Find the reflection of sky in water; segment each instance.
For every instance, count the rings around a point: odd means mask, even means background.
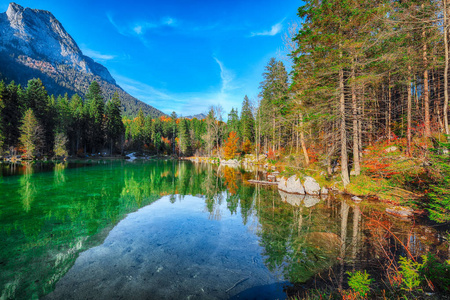
[[[205,208],[204,199],[188,196],[171,203],[170,196],[166,196],[156,202],[129,215],[112,230],[102,245],[88,250],[81,254],[69,272],[57,283],[55,291],[47,297],[51,299],[106,299],[129,298],[131,294],[136,299],[148,298],[157,299],[191,299],[208,299],[227,298],[241,293],[245,296],[246,292],[259,299],[266,297],[272,299],[285,297],[282,291],[282,284],[264,265],[258,238],[247,226],[242,224],[242,218],[237,214],[231,214],[225,201],[216,206],[215,214],[220,214],[220,218],[211,219],[210,214]]]

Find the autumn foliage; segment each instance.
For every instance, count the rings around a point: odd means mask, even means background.
[[[237,136],[236,132],[232,131],[227,139],[225,143],[224,150],[224,156],[226,160],[231,159],[235,157],[237,153],[238,146],[238,142],[239,138]]]

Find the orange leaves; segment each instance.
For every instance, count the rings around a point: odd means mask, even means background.
[[[242,152],[246,153],[244,154],[249,154],[252,150],[252,145],[249,139],[245,139],[245,140],[242,144]]]
[[[236,132],[232,131],[233,132],[230,132],[229,136],[225,143],[224,150],[224,155],[226,160],[231,159],[235,157],[237,153],[238,146],[238,142],[239,138],[237,136]]]

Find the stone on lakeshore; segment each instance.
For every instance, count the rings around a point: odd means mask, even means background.
[[[406,207],[396,206],[397,207],[387,208],[386,209],[386,213],[396,216],[405,218],[409,217],[413,215],[413,210],[410,208]]]
[[[308,176],[304,178],[306,179],[305,180],[303,184],[306,194],[313,195],[319,195],[321,190],[320,186],[314,178]]]
[[[305,191],[302,184],[301,183],[299,177],[298,179],[295,175],[290,177],[286,180],[283,177],[280,181],[278,185],[278,188],[283,191],[288,193],[305,194]]]
[[[360,203],[363,199],[359,198],[361,197],[356,196],[352,196],[351,199],[352,201],[356,203]]]

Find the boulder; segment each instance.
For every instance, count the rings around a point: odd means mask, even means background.
[[[239,161],[238,161],[235,159],[232,159],[228,160],[222,160],[221,159],[220,164],[224,165],[233,166],[239,166]]]
[[[394,152],[398,150],[399,149],[395,146],[393,146],[386,148],[384,151],[387,153]]]
[[[406,207],[396,206],[397,207],[387,208],[386,209],[386,213],[399,217],[406,218],[412,216],[414,212],[413,211],[411,208]]]
[[[320,186],[314,178],[308,176],[304,178],[306,179],[305,180],[303,184],[306,194],[313,195],[319,195],[321,190]]]
[[[278,189],[288,193],[305,194],[305,191],[302,184],[301,183],[300,179],[298,179],[295,175],[290,177],[286,180],[283,177],[280,181],[278,185]]]
[[[322,186],[321,193],[320,191],[321,195],[328,195],[329,192],[327,188],[323,187]]]
[[[359,198],[361,197],[356,196],[352,196],[351,199],[352,201],[356,203],[360,203],[363,199]]]

